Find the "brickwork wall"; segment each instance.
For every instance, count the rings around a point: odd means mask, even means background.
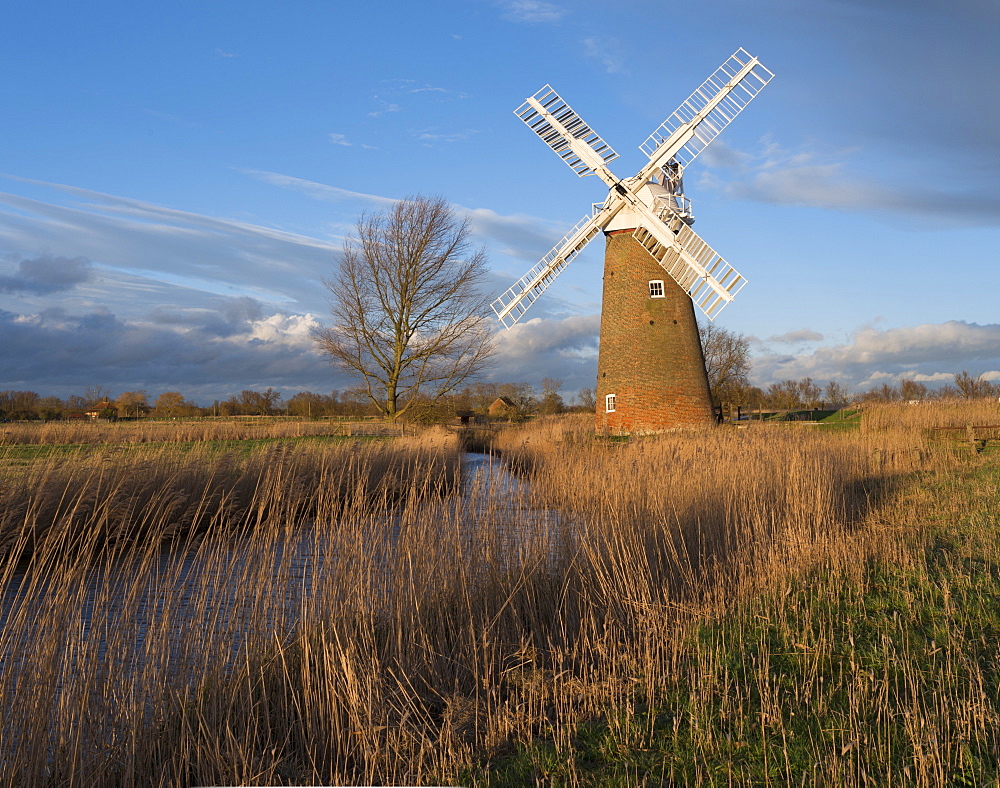
[[[690,298],[631,235],[631,230],[607,234],[598,373],[596,422],[598,431],[616,434],[654,432],[680,428],[703,427],[714,424],[714,415],[693,306]],[[664,280],[664,298],[650,298],[649,280]],[[616,396],[616,411],[606,413],[605,404],[608,393]]]

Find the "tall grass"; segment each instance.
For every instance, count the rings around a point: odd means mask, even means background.
[[[958,685],[969,671],[947,668],[939,693],[911,710],[901,737],[877,736],[897,723],[883,683],[828,656],[846,633],[828,616],[813,634],[803,612],[773,614],[758,599],[783,599],[805,577],[836,578],[800,603],[811,612],[829,606],[828,588],[863,589],[862,564],[874,556],[912,563],[904,529],[892,520],[906,480],[922,474],[941,478],[986,459],[970,451],[931,443],[918,431],[823,433],[779,425],[672,435],[621,443],[596,440],[583,420],[560,419],[505,433],[497,440],[516,477],[482,473],[455,495],[456,446],[443,434],[373,447],[275,447],[240,456],[180,455],[159,448],[41,461],[3,476],[6,618],[0,631],[0,698],[7,709],[0,752],[0,780],[29,784],[410,783],[470,781],[501,784],[581,779],[581,732],[599,724],[604,747],[649,751],[665,735],[671,750],[704,756],[642,768],[646,780],[713,782],[725,775],[696,764],[723,765],[736,783],[803,777],[803,767],[780,759],[782,737],[799,736],[816,778],[861,783],[879,746],[920,753],[906,762],[925,783],[960,756],[944,732],[970,747],[973,726],[996,719],[985,684]],[[832,680],[857,697],[857,715],[842,719],[843,734],[805,733],[785,716],[789,701],[826,702],[818,687]],[[757,730],[778,743],[775,769],[740,772]],[[790,684],[774,666],[785,650],[802,655]],[[973,708],[945,727],[953,703]],[[921,687],[921,676],[901,674],[891,680]],[[667,726],[657,709],[684,708]]]
[[[883,403],[865,406],[861,429],[868,432],[929,429],[952,427],[981,426],[1000,426],[1000,402],[993,398],[944,400],[939,402],[901,403]]]
[[[285,439],[316,436],[341,436],[355,434],[402,434],[407,425],[392,426],[372,421],[361,422],[247,417],[214,420],[202,419],[156,421],[152,420],[110,422],[106,421],[58,421],[43,423],[28,422],[0,424],[0,445],[77,445],[146,443]]]

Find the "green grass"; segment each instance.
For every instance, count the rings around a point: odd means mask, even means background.
[[[833,411],[819,411],[824,415],[817,419],[820,423],[832,427],[856,428],[860,425],[862,416],[862,411],[855,409],[845,409]]]
[[[997,725],[1000,710],[1000,461],[986,457],[984,463],[949,476],[912,478],[911,521],[904,524],[907,561],[871,555],[853,572],[817,568],[792,579],[781,594],[752,597],[723,615],[694,624],[672,676],[660,686],[641,686],[634,696],[602,717],[581,722],[570,739],[563,735],[559,744],[544,733],[466,774],[470,782],[514,787],[535,782],[583,785],[836,783],[851,774],[850,782],[973,785],[995,784],[1000,777]],[[950,740],[946,762],[927,762],[921,744]]]
[[[92,444],[16,444],[0,447],[0,454],[5,460],[22,461],[29,461],[59,457],[75,456],[83,452],[97,448]]]
[[[787,422],[791,423],[804,422],[816,422],[830,428],[856,428],[860,425],[862,414],[861,410],[844,408],[839,410],[823,409],[803,409],[787,411],[778,411],[746,414],[749,417],[737,423],[743,424],[761,421],[774,423],[777,422]]]
[[[148,449],[170,448],[182,453],[188,453],[196,449],[213,453],[234,453],[246,455],[257,449],[276,444],[283,444],[304,446],[313,445],[336,445],[354,441],[373,441],[390,440],[397,436],[386,435],[331,436],[324,435],[310,436],[236,439],[226,440],[186,441],[157,441],[142,443],[129,442],[115,443],[37,444],[14,444],[0,447],[0,458],[8,465],[23,466],[35,461],[66,457],[77,457],[95,453],[106,453],[110,451],[126,451],[130,449]]]

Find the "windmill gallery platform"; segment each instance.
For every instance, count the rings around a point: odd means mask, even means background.
[[[694,219],[683,191],[683,171],[774,77],[772,73],[742,48],[732,55],[638,147],[650,159],[635,176],[621,180],[607,166],[619,155],[547,84],[514,111],[578,176],[596,175],[610,189],[604,203],[598,204],[544,257],[491,305],[507,329],[514,325],[577,254],[601,231],[606,237],[606,246],[597,387],[596,424],[598,431],[612,433],[646,433],[708,426],[715,422],[694,310],[696,305],[709,320],[714,319],[746,283],[746,279],[691,229]]]

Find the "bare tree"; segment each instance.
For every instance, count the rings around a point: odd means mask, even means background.
[[[565,404],[559,392],[559,390],[562,385],[562,380],[547,377],[542,379],[542,398],[540,404],[539,412],[544,415],[549,415],[562,413],[565,408]]]
[[[742,389],[747,386],[751,364],[749,352],[749,341],[744,335],[730,331],[712,323],[699,324],[698,330],[704,355],[712,399],[716,405],[741,399]]]
[[[794,410],[802,407],[801,390],[798,381],[789,379],[774,383],[769,386],[766,395],[769,406],[779,410]]]
[[[799,396],[803,404],[808,408],[813,409],[818,406],[822,393],[820,387],[814,383],[811,377],[806,377],[798,381]]]
[[[981,377],[973,377],[968,371],[964,370],[954,375],[954,382],[963,397],[969,399],[986,397],[992,395],[994,390],[992,384]]]
[[[12,419],[21,420],[34,419],[38,417],[37,408],[40,397],[35,391],[0,391],[0,416]]]
[[[824,397],[829,407],[840,408],[847,404],[851,398],[850,394],[845,386],[831,379],[824,390]]]
[[[396,420],[422,395],[423,401],[433,403],[461,385],[483,367],[493,353],[492,335],[486,318],[488,301],[479,288],[487,269],[485,250],[470,251],[468,221],[458,219],[443,198],[416,196],[398,202],[384,212],[362,215],[344,246],[335,278],[323,282],[330,293],[332,326],[315,329],[312,339],[335,366],[361,379],[368,395],[388,419]]]
[[[92,407],[105,400],[111,400],[111,392],[106,386],[100,384],[87,387],[83,396],[87,407]]]
[[[263,392],[252,390],[242,390],[237,401],[242,415],[270,415],[280,407],[281,396],[279,392],[270,387]]]
[[[928,397],[928,393],[927,386],[912,379],[902,379],[900,383],[901,398],[906,401],[922,400]]]
[[[146,390],[124,391],[117,399],[116,404],[121,416],[127,418],[137,418],[149,410],[148,397]]]
[[[902,395],[899,388],[888,383],[884,383],[879,386],[871,389],[863,393],[860,398],[866,402],[886,402],[899,401]]]

